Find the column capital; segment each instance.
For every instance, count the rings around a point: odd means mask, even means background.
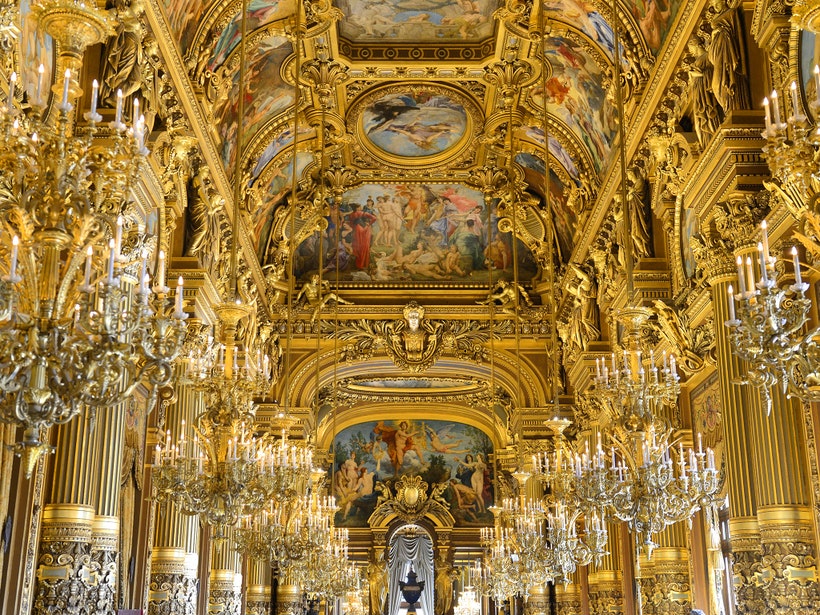
[[[759,224],[770,210],[770,201],[771,195],[766,189],[753,194],[745,193],[738,194],[715,205],[714,212],[715,228],[720,235],[731,247],[734,252],[746,249],[752,249],[757,245],[759,230]]]
[[[707,226],[701,233],[700,237],[694,236],[690,238],[690,244],[696,260],[698,270],[702,271],[708,284],[713,286],[718,283],[729,279],[733,279],[735,275],[735,264],[731,242],[721,237],[715,229]]]

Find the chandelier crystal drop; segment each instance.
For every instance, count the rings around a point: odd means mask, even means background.
[[[775,259],[769,252],[767,222],[761,222],[761,241],[758,245],[758,259],[737,257],[737,288],[729,286],[729,318],[726,322],[733,352],[748,363],[748,382],[758,388],[766,403],[767,411],[771,412],[771,397],[769,389],[779,383],[783,391],[807,401],[820,401],[820,355],[816,344],[820,336],[820,329],[815,329],[806,335],[803,330],[808,320],[812,302],[806,295],[809,285],[802,280],[799,257],[795,247],[792,251],[795,282],[781,287]]]
[[[189,437],[183,424],[179,441],[173,444],[169,435],[163,445],[158,444],[154,454],[154,487],[157,499],[163,502],[174,502],[184,513],[201,515],[204,522],[217,528],[218,537],[225,526],[235,526],[242,517],[255,514],[273,502],[289,501],[307,492],[314,470],[312,448],[301,444],[289,443],[285,430],[278,439],[269,433],[257,434],[255,430],[255,398],[265,396],[271,387],[270,361],[261,351],[248,348],[243,353],[235,340],[238,321],[249,314],[248,306],[234,301],[217,306],[224,342],[220,343],[210,339],[203,346],[195,343],[186,358],[184,381],[201,395],[206,409],[192,427],[194,437]]]
[[[144,118],[135,110],[133,121],[126,125],[122,115],[122,99],[119,95],[115,120],[104,127],[96,109],[98,90],[95,81],[90,108],[81,124],[73,103],[82,93],[76,79],[85,47],[103,41],[111,28],[106,11],[56,0],[37,5],[38,22],[62,50],[56,65],[65,67],[53,89],[56,104],[49,106],[43,70],[34,99],[19,107],[16,103],[17,74],[11,73],[8,96],[0,111],[0,283],[0,419],[24,428],[23,440],[13,446],[29,476],[40,456],[53,448],[42,441],[46,428],[69,421],[87,407],[89,413],[124,402],[141,383],[149,388],[149,408],[157,390],[171,383],[172,365],[184,341],[185,329],[181,284],[175,302],[164,280],[164,261],[160,253],[152,288],[148,284],[146,248],[153,242],[133,221],[139,217],[131,197],[146,155]],[[106,141],[96,138],[102,128]]]

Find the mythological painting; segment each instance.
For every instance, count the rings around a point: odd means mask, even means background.
[[[691,392],[690,401],[693,417],[693,430],[701,435],[703,449],[712,448],[715,453],[715,467],[720,468],[723,462],[723,441],[722,408],[718,376],[717,371],[707,378]]]
[[[414,419],[410,420],[387,420],[362,423],[345,429],[336,436],[334,443],[333,491],[339,509],[336,515],[336,525],[343,527],[366,527],[368,519],[373,512],[379,495],[376,486],[379,481],[390,485],[402,475],[419,476],[432,487],[436,484],[448,483],[444,495],[457,525],[485,525],[493,523],[493,516],[489,509],[494,503],[493,474],[490,460],[493,450],[491,439],[482,431],[466,424],[443,421]]]
[[[547,58],[551,66],[551,75],[546,82],[546,93],[549,112],[565,124],[589,150],[596,172],[602,169],[610,153],[610,145],[616,128],[615,111],[607,101],[602,85],[606,78],[597,62],[584,50],[574,42],[560,37],[548,37],[546,42]],[[544,88],[540,83],[531,89],[531,104],[538,109],[544,109]]]
[[[550,198],[550,204],[553,214],[550,218],[553,222],[555,236],[557,240],[559,255],[563,263],[568,261],[574,242],[574,236],[577,229],[577,216],[568,205],[567,193],[569,189],[551,167],[549,184]],[[528,177],[532,185],[542,184],[546,169],[543,161],[536,156],[526,153],[516,155],[516,161],[524,167],[528,176],[533,175],[535,177]]]
[[[269,145],[265,148],[251,172],[251,181],[255,180],[269,163],[293,143],[293,127],[292,123],[283,129]],[[300,125],[298,128],[299,138],[311,138],[314,134],[315,130],[311,127]]]
[[[814,74],[814,69],[816,65],[820,64],[820,49],[817,44],[816,34],[806,30],[800,32],[799,55],[799,63],[800,79],[805,100],[805,108],[809,109],[811,103],[817,100],[820,95],[818,91],[817,84]]]
[[[168,24],[177,41],[182,55],[186,54],[195,36],[198,25],[206,7],[205,0],[164,0],[164,6]]]
[[[269,246],[270,227],[273,220],[273,213],[276,207],[292,189],[293,175],[293,164],[292,157],[277,163],[266,188],[263,188],[262,197],[253,211],[250,212],[253,235],[256,240],[256,245],[262,264],[265,264],[268,259],[265,254],[276,246]],[[308,164],[313,161],[313,154],[300,151],[296,156],[296,168],[297,178],[301,176]]]
[[[684,273],[688,279],[694,278],[696,273],[696,261],[694,252],[690,244],[690,238],[698,234],[699,230],[699,223],[697,214],[694,210],[687,208],[683,208],[681,216],[681,253]]]
[[[579,173],[575,162],[561,143],[557,141],[554,137],[550,136],[549,143],[549,152],[564,168],[571,177],[577,181],[579,178]],[[525,131],[526,136],[543,148],[544,144],[544,132],[542,128],[537,126],[528,126]]]
[[[491,272],[494,279],[513,279],[513,252],[518,252],[520,280],[528,280],[536,273],[537,267],[531,253],[520,241],[514,251],[511,234],[500,232],[494,208],[488,213],[481,193],[460,184],[365,184],[345,193],[340,203],[332,204],[325,231],[314,234],[299,246],[294,257],[295,275],[302,280],[318,272],[320,249],[323,276],[335,279],[338,270],[339,280],[362,282],[454,281],[486,286]]]
[[[280,70],[285,59],[293,50],[290,42],[285,36],[273,36],[264,40],[249,54],[242,129],[246,135],[246,143],[267,120],[285,111],[293,103],[293,88],[283,81]],[[231,90],[220,108],[213,110],[218,127],[221,158],[229,175],[233,174],[238,124],[238,110],[239,70],[233,74]]]
[[[266,25],[293,13],[293,2],[284,0],[251,0],[248,4],[247,31],[250,33]],[[209,70],[214,70],[222,64],[241,40],[241,13],[237,13],[220,34],[215,43],[208,66]]]
[[[19,12],[20,18],[21,46],[20,73],[21,83],[29,99],[35,101],[39,82],[44,99],[50,95],[49,85],[52,79],[54,52],[53,39],[37,26],[36,19],[32,13],[30,0],[21,0]],[[41,78],[38,70],[40,63],[44,68],[44,72]]]
[[[648,47],[656,56],[673,24],[682,0],[635,0],[631,8],[631,12],[639,26]]]
[[[546,0],[544,7],[553,19],[560,20],[579,28],[592,40],[596,42],[611,56],[614,51],[614,34],[612,28],[594,5],[583,0]]]
[[[446,95],[438,92],[408,91],[404,93],[391,92],[373,102],[364,109],[362,116],[362,128],[365,138],[382,151],[398,156],[411,157],[430,156],[447,150],[462,138],[467,128],[467,115],[463,106]]]
[[[493,0],[407,0],[338,0],[337,5],[345,15],[340,22],[340,34],[353,42],[393,41],[416,42],[426,44],[444,41],[479,41],[490,36],[493,31],[492,14],[498,3]]]

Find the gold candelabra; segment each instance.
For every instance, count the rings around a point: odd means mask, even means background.
[[[193,437],[189,439],[184,422],[178,443],[172,443],[169,435],[163,445],[158,444],[154,454],[154,490],[159,501],[173,501],[186,514],[200,514],[205,522],[217,528],[218,537],[225,526],[238,524],[240,518],[257,513],[270,503],[291,501],[306,492],[314,471],[312,450],[308,447],[289,443],[284,428],[279,439],[268,433],[257,435],[255,428],[255,398],[265,396],[271,385],[270,359],[259,350],[248,349],[242,353],[235,340],[237,323],[250,312],[248,307],[235,301],[217,306],[225,343],[196,344],[186,358],[184,381],[202,396],[207,410],[197,418]]]
[[[159,251],[153,286],[149,289],[147,268],[149,237],[132,222],[137,217],[131,196],[145,157],[145,122],[135,102],[133,121],[125,124],[120,93],[114,121],[103,127],[97,108],[98,87],[95,80],[89,110],[80,124],[73,102],[83,93],[77,80],[85,48],[103,41],[111,32],[111,17],[95,6],[60,0],[45,0],[34,7],[40,26],[54,38],[61,52],[57,63],[60,80],[52,88],[54,102],[49,105],[42,67],[34,98],[17,105],[17,74],[11,73],[6,101],[0,108],[0,245],[6,270],[0,279],[0,420],[22,426],[24,439],[13,447],[23,458],[26,475],[30,475],[39,456],[53,448],[42,442],[46,428],[72,420],[84,407],[91,412],[123,402],[141,382],[149,386],[149,408],[157,389],[172,380],[172,364],[182,346],[185,330],[181,282],[174,302],[165,283],[163,254]],[[105,143],[95,138],[102,128],[107,134]]]
[[[812,302],[806,295],[809,285],[802,280],[800,261],[796,248],[791,249],[795,279],[793,284],[781,287],[775,259],[769,252],[767,222],[761,222],[761,240],[758,244],[758,259],[737,257],[737,293],[733,285],[729,286],[729,318],[726,322],[734,354],[748,362],[748,382],[760,390],[770,413],[771,407],[770,387],[780,383],[784,391],[807,401],[820,401],[820,355],[817,348],[817,341],[820,337],[820,328],[805,334],[803,329],[808,320]]]

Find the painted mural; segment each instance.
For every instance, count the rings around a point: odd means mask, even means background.
[[[630,8],[632,14],[639,26],[648,47],[655,55],[659,52],[670,30],[682,0],[636,0]]]
[[[293,128],[292,124],[284,128],[268,146],[263,151],[251,172],[251,181],[255,180],[269,163],[293,143]],[[311,127],[300,125],[298,129],[300,140],[314,137],[315,130]]]
[[[293,175],[293,159],[289,157],[286,159],[278,162],[272,173],[269,184],[262,192],[262,197],[257,209],[251,212],[251,222],[257,250],[261,263],[265,264],[268,258],[266,254],[269,249],[276,248],[268,245],[271,224],[273,220],[273,213],[276,207],[292,189]],[[301,176],[305,169],[313,160],[313,154],[305,152],[301,152],[296,154],[296,170],[297,178]]]
[[[563,262],[568,262],[574,243],[574,238],[578,223],[577,216],[568,206],[568,201],[567,197],[569,188],[556,173],[554,169],[550,169],[550,180],[549,184],[550,196],[550,203],[553,214],[551,218],[555,235],[557,239],[559,255]],[[543,184],[543,179],[546,170],[543,160],[538,157],[528,153],[521,153],[516,156],[516,161],[535,175],[526,179],[534,185]]]
[[[684,273],[688,279],[694,278],[696,273],[696,261],[694,252],[690,244],[689,239],[699,233],[699,222],[698,217],[695,211],[685,207],[682,212],[681,227],[681,254]]]
[[[723,441],[722,408],[719,380],[717,373],[713,373],[692,391],[690,398],[690,404],[693,415],[693,428],[695,432],[701,434],[703,448],[709,447],[714,450],[716,467],[720,468],[723,462]]]
[[[285,83],[281,76],[280,69],[285,59],[292,51],[292,44],[285,36],[273,36],[263,41],[248,55],[247,86],[245,94],[245,115],[243,121],[243,128],[248,140],[259,130],[268,119],[283,112],[293,104],[293,87]],[[232,88],[223,105],[213,112],[218,125],[221,158],[229,175],[233,174],[238,124],[237,119],[239,95],[239,71],[234,72]]]
[[[574,180],[578,181],[579,177],[578,169],[574,160],[560,142],[550,135],[549,144],[549,149],[550,153],[564,168],[567,172]],[[537,126],[526,127],[525,135],[528,137],[542,148],[544,144],[544,132],[542,128]]]
[[[251,0],[248,4],[247,27],[249,33],[268,24],[281,19],[293,13],[293,5],[292,1],[268,0]],[[214,70],[222,64],[241,41],[241,14],[237,14],[228,24],[216,40],[208,65],[209,70]]]
[[[362,423],[342,430],[334,440],[333,492],[339,509],[335,519],[337,527],[367,527],[367,520],[375,509],[378,493],[375,487],[378,482],[390,484],[402,475],[419,475],[431,486],[438,483],[448,483],[444,495],[457,526],[492,524],[493,516],[489,509],[494,503],[493,474],[490,462],[493,448],[490,438],[481,430],[465,424],[433,420],[390,420]]]
[[[573,41],[558,37],[549,37],[546,43],[548,60],[553,71],[546,83],[546,95],[549,112],[562,120],[566,125],[589,150],[596,172],[602,169],[610,153],[610,144],[616,128],[615,111],[607,101],[602,86],[606,76],[593,58]],[[531,104],[540,110],[544,105],[544,88],[539,84],[531,90]]]
[[[497,7],[497,0],[408,0],[339,0],[337,4],[345,16],[340,23],[340,34],[353,42],[381,41],[385,40],[415,42],[426,44],[444,41],[479,41],[491,35],[493,31],[492,13]]]
[[[325,231],[313,235],[300,245],[294,257],[296,279],[304,279],[318,271],[320,250],[323,275],[346,281],[404,282],[446,280],[486,285],[490,275],[495,279],[513,279],[513,248],[511,234],[499,232],[494,207],[487,213],[482,193],[458,184],[365,184],[345,193],[341,202],[332,206]],[[520,241],[517,247],[520,280],[528,280],[537,272],[536,263],[530,253]]]
[[[362,113],[362,127],[364,136],[375,146],[385,152],[395,155],[409,157],[430,156],[447,150],[462,138],[467,128],[467,114],[463,106],[444,94],[419,90],[409,91],[405,93],[390,93],[371,103]]]
[[[817,100],[820,95],[817,86],[817,81],[814,76],[814,69],[816,65],[820,64],[820,48],[817,44],[816,34],[807,30],[803,30],[800,35],[799,54],[799,63],[800,79],[806,103],[811,103]],[[810,108],[807,104],[806,108]]]
[[[549,14],[551,18],[557,19],[581,29],[589,38],[597,43],[611,57],[614,51],[614,34],[612,28],[594,5],[583,0],[546,0],[544,7]]]
[[[199,21],[203,14],[206,7],[205,0],[164,0],[164,6],[168,24],[177,41],[182,55],[186,54],[195,36]]]

